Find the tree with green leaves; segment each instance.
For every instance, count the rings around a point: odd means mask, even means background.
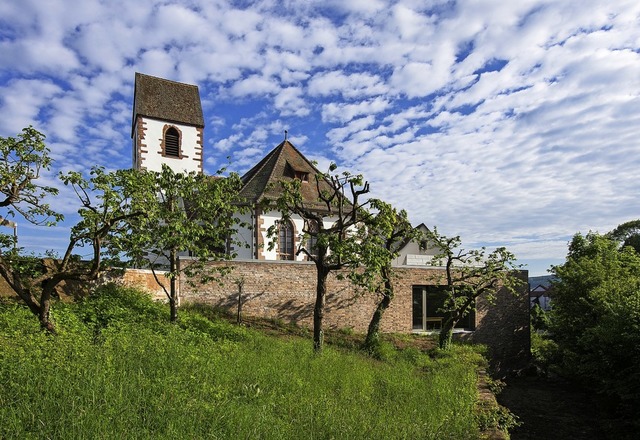
[[[30,223],[52,225],[59,221],[63,220],[63,216],[51,209],[45,198],[57,195],[59,191],[53,187],[39,184],[41,174],[50,170],[52,162],[50,151],[44,142],[45,136],[30,125],[15,137],[0,137],[0,198],[0,208],[6,208],[3,218],[14,217],[18,214]],[[13,238],[3,235],[4,245],[13,244]]]
[[[412,227],[404,210],[399,211],[390,204],[378,199],[369,199],[371,213],[364,212],[365,235],[360,254],[360,265],[351,269],[350,273],[351,281],[355,284],[363,287],[378,298],[377,304],[370,321],[363,346],[368,352],[374,352],[380,343],[380,326],[384,313],[389,307],[394,297],[394,288],[393,283],[394,273],[392,264],[405,244],[412,240],[421,238],[418,230]]]
[[[311,206],[303,197],[301,190],[302,183],[299,179],[281,180],[281,195],[271,205],[281,213],[283,221],[287,221],[295,214],[304,220],[303,234],[305,238],[297,252],[302,253],[316,265],[316,296],[313,317],[313,338],[314,350],[318,353],[322,351],[324,339],[323,322],[325,310],[325,299],[327,291],[326,283],[329,274],[341,269],[360,266],[364,236],[366,228],[363,222],[365,218],[364,211],[368,202],[360,199],[369,192],[369,186],[362,175],[354,175],[348,172],[332,174],[338,167],[332,163],[327,173],[316,173],[315,180],[318,198]],[[268,229],[268,235],[273,238],[277,235],[277,225]],[[309,248],[309,243],[313,243],[313,248]],[[270,248],[275,246],[272,240]],[[320,207],[314,206],[316,201]]]
[[[121,236],[128,231],[128,221],[144,214],[133,202],[134,196],[140,189],[138,174],[129,171],[105,172],[101,167],[94,167],[88,180],[81,173],[73,172],[59,176],[63,183],[73,188],[80,201],[79,222],[71,228],[69,243],[62,256],[50,255],[44,257],[26,256],[16,246],[15,239],[5,234],[0,235],[0,275],[38,318],[42,327],[51,332],[55,332],[54,324],[49,320],[51,300],[61,282],[72,281],[89,282],[97,279],[117,254],[119,250],[116,244]],[[58,195],[57,189],[38,184],[42,171],[50,170],[51,162],[48,148],[44,145],[45,136],[29,126],[16,138],[0,138],[0,153],[3,159],[0,163],[1,191],[5,198],[1,206],[7,207],[7,215],[19,214],[29,222],[50,226],[63,219],[62,215],[54,211],[45,201],[45,197]],[[91,248],[91,260],[83,262],[74,252],[82,247]]]
[[[233,173],[225,177],[221,177],[222,170],[215,176],[206,176],[200,173],[185,173],[175,172],[165,164],[160,172],[142,171],[150,180],[146,193],[154,196],[142,199],[145,216],[138,219],[122,248],[126,255],[138,266],[150,267],[157,282],[163,289],[170,304],[170,321],[175,322],[178,317],[178,278],[183,272],[193,282],[205,282],[217,279],[224,274],[225,268],[206,265],[210,261],[231,260],[235,255],[230,252],[231,238],[240,222],[236,216],[242,209],[236,202],[242,183],[238,175]],[[158,278],[158,268],[165,269],[169,282],[169,288]],[[181,264],[179,258],[181,253],[188,253],[191,258],[188,264]]]
[[[559,367],[564,374],[581,382],[604,396],[608,396],[620,404],[619,408],[629,408],[636,424],[640,425],[636,410],[640,404],[640,296],[640,256],[631,245],[620,248],[619,241],[610,234],[602,235],[591,232],[586,235],[576,234],[570,243],[569,250],[565,263],[551,269],[558,279],[554,281],[550,327],[551,337],[558,345],[561,359]]]
[[[451,347],[453,330],[458,323],[462,319],[475,309],[477,299],[482,296],[486,301],[494,301],[497,293],[503,288],[515,294],[523,282],[517,275],[517,267],[515,256],[502,246],[487,254],[485,248],[466,250],[461,247],[462,243],[459,236],[447,237],[440,234],[435,227],[426,233],[426,239],[429,245],[438,249],[438,253],[432,258],[432,265],[437,266],[444,266],[444,273],[436,278],[437,284],[444,285],[447,295],[442,310],[444,317],[439,336],[439,345],[443,350]]]
[[[633,247],[640,254],[640,219],[638,220],[633,220],[620,224],[613,230],[607,234],[608,237],[619,243],[621,247],[628,246]]]

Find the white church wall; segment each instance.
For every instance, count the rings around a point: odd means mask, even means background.
[[[278,221],[281,220],[281,214],[277,211],[269,211],[261,214],[261,225],[259,233],[261,234],[262,241],[264,244],[264,248],[258,251],[263,255],[265,260],[278,260],[278,237],[268,237],[268,231],[270,227],[275,226]],[[298,250],[300,245],[304,238],[303,237],[304,220],[299,216],[294,214],[290,217],[294,227],[295,241],[294,250]],[[336,220],[335,218],[328,218],[323,223],[325,228],[331,227]],[[296,261],[306,261],[306,257],[302,252],[300,254],[294,257]],[[273,241],[275,238],[275,245],[273,249],[269,251],[269,243]]]
[[[202,172],[202,149],[200,135],[200,130],[196,127],[175,123],[169,124],[178,129],[181,134],[181,151],[182,157],[171,157],[163,156],[161,147],[164,132],[164,128],[168,123],[165,121],[161,121],[149,118],[144,118],[144,139],[138,141],[145,145],[140,149],[147,151],[141,154],[139,165],[144,168],[151,171],[160,171],[164,162],[177,172]],[[135,133],[139,133],[136,126]]]
[[[248,226],[237,226],[237,232],[233,238],[233,242],[238,242],[243,244],[234,244],[233,249],[236,254],[236,259],[253,259],[255,254],[255,247],[254,232],[251,227],[254,223],[254,216],[250,213],[236,215],[238,219]]]

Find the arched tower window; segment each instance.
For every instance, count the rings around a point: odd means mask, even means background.
[[[180,134],[175,127],[170,127],[165,131],[164,140],[164,152],[165,156],[180,157]]]
[[[279,221],[279,244],[278,251],[280,260],[294,260],[294,232],[292,222],[288,221]]]

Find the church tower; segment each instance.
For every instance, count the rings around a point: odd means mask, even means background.
[[[132,125],[133,155],[133,168],[160,171],[163,164],[167,164],[176,172],[203,172],[203,142],[204,122],[198,86],[171,81],[147,75],[136,73]]]

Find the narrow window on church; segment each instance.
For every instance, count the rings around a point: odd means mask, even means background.
[[[164,153],[166,156],[179,157],[180,155],[180,136],[178,131],[173,127],[171,127],[166,130],[165,134],[164,145]]]
[[[317,247],[319,227],[317,222],[313,220],[309,220],[307,224],[308,224],[308,237],[306,245],[306,249],[312,256],[317,256],[318,251]]]
[[[278,251],[280,260],[294,260],[294,249],[293,226],[290,221],[281,221],[279,225],[279,242]]]

